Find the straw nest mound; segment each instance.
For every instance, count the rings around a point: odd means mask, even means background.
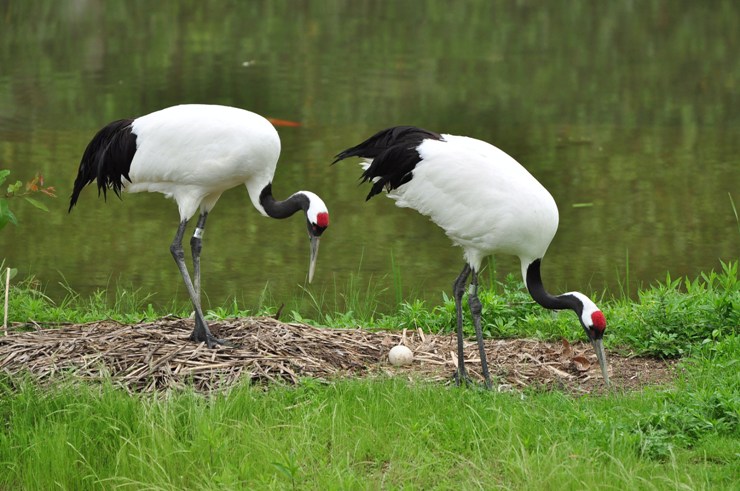
[[[129,325],[108,321],[40,329],[28,332],[12,332],[0,339],[0,370],[9,375],[29,374],[42,382],[50,382],[62,377],[93,381],[110,380],[132,392],[149,392],[189,386],[203,392],[225,390],[244,378],[256,383],[298,383],[305,377],[328,380],[340,377],[400,376],[449,384],[457,363],[455,334],[432,334],[421,331],[383,332],[360,329],[325,329],[294,323],[284,323],[271,318],[243,318],[209,323],[215,336],[229,340],[238,347],[209,348],[186,340],[194,325],[192,319],[164,319],[154,322]],[[526,339],[486,340],[486,348],[490,369],[498,390],[511,390],[529,387],[564,390],[573,393],[603,392],[604,386],[596,359],[588,343],[551,343]],[[626,356],[611,351],[608,355],[612,381],[617,389],[628,390],[669,381],[675,373],[671,363],[655,359]],[[387,357],[389,350],[401,342],[414,351],[414,363],[404,367],[390,366]],[[473,380],[482,380],[477,346],[473,339],[465,345],[466,366]]]

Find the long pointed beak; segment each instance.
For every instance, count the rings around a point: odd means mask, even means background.
[[[596,353],[597,358],[599,362],[602,374],[605,381],[606,385],[610,385],[608,373],[608,367],[605,352],[603,346],[602,339],[591,340],[591,343]]]
[[[316,262],[317,257],[319,248],[319,237],[314,236],[310,236],[310,261],[308,277],[308,282],[311,283],[314,275]]]

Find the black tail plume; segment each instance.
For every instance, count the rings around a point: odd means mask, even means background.
[[[349,157],[359,157],[373,161],[371,165],[364,171],[361,178],[362,182],[375,181],[366,200],[379,193],[385,188],[390,191],[410,181],[413,176],[413,170],[421,160],[417,147],[426,139],[444,140],[440,134],[416,127],[410,126],[397,126],[380,131],[363,142],[339,153],[332,164]]]
[[[95,135],[88,145],[82,157],[78,173],[70,200],[69,212],[77,202],[80,193],[85,186],[97,179],[98,193],[102,192],[105,199],[107,189],[112,189],[119,198],[123,184],[123,177],[130,182],[129,173],[131,162],[136,151],[136,136],[132,134],[131,125],[134,119],[121,119],[108,124]]]

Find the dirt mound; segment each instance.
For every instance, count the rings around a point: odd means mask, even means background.
[[[413,332],[379,332],[360,329],[325,329],[294,323],[285,323],[269,318],[244,318],[210,323],[211,329],[216,336],[234,342],[238,347],[209,349],[203,344],[196,344],[187,340],[194,321],[187,319],[166,319],[150,323],[126,325],[108,321],[12,333],[0,339],[0,370],[8,374],[28,373],[44,382],[64,374],[87,380],[109,379],[133,392],[147,392],[191,385],[204,392],[228,388],[238,380],[248,378],[257,383],[274,382],[298,383],[302,377],[328,379],[345,376],[398,375],[450,383],[456,364],[456,336],[424,333],[421,329]],[[601,392],[604,386],[595,357],[589,343],[552,343],[523,339],[489,340],[486,344],[490,370],[499,391],[531,387],[559,389],[575,393]],[[608,352],[611,379],[617,390],[628,390],[669,381],[674,371],[671,363],[656,359],[625,356]],[[387,360],[388,350],[402,342],[414,351],[414,363],[405,367],[392,367]],[[480,362],[475,341],[465,345],[466,366],[473,380],[480,380]]]

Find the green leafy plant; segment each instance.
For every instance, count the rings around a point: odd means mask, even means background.
[[[0,195],[0,230],[4,228],[9,222],[17,226],[18,222],[16,216],[10,209],[9,204],[9,200],[13,198],[22,198],[33,206],[44,211],[48,211],[46,205],[40,201],[29,196],[38,193],[42,193],[50,197],[56,197],[54,186],[45,186],[44,179],[41,174],[36,174],[34,178],[25,183],[19,180],[8,186],[4,194]],[[4,184],[10,174],[10,170],[0,169],[0,187]]]
[[[636,422],[632,422],[629,432],[637,437],[638,455],[655,460],[666,460],[678,449],[692,448],[711,435],[723,438],[735,438],[740,428],[740,393],[736,375],[737,369],[737,353],[740,346],[740,337],[731,334],[711,345],[703,344],[697,347],[683,365],[684,374],[676,383],[676,387],[665,391],[661,396],[662,400],[648,411],[641,413]]]
[[[19,180],[8,186],[4,194],[0,194],[0,231],[9,223],[17,225],[18,221],[14,213],[10,210],[9,201],[12,198],[22,198],[35,207],[44,211],[48,211],[47,205],[29,196],[36,193],[42,193],[50,197],[56,197],[54,187],[45,187],[43,176],[37,173],[31,180],[24,184]],[[0,264],[1,282],[4,286],[2,295],[4,300],[3,328],[7,330],[9,285],[10,280],[18,271],[13,268],[3,269],[4,261]],[[0,169],[0,187],[4,184],[10,174],[10,170]]]
[[[639,293],[639,305],[631,308],[631,312],[623,324],[622,329],[627,341],[640,353],[672,358],[683,356],[694,347],[703,344],[710,344],[728,335],[737,334],[740,323],[740,285],[737,262],[721,262],[722,272],[702,273],[697,279],[679,278],[673,279],[668,274],[665,281]]]

